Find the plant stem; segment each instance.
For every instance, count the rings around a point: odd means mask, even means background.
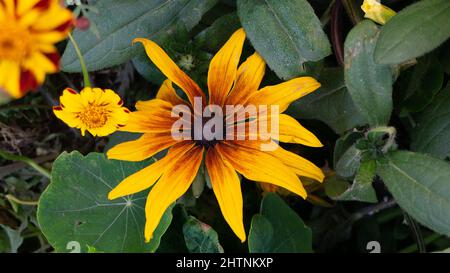
[[[25,205],[34,206],[38,205],[38,201],[29,201],[21,200],[14,196],[10,194],[6,194],[8,195],[5,195],[5,198],[9,200],[19,204],[21,205]]]
[[[49,171],[45,169],[40,166],[35,162],[31,159],[27,157],[11,154],[2,150],[0,150],[0,157],[2,157],[7,160],[15,161],[19,161],[23,162],[27,164],[31,167],[33,168],[44,176],[50,179],[51,179],[51,175]]]
[[[344,55],[342,39],[341,28],[341,13],[342,5],[341,0],[336,0],[334,3],[331,13],[331,20],[330,24],[331,30],[331,35],[332,45],[335,53],[336,59],[338,63],[340,66],[344,66]]]
[[[355,0],[342,0],[342,3],[345,9],[353,24],[355,25],[357,24],[363,19],[361,14],[361,10],[359,6]]]
[[[433,242],[442,237],[443,237],[443,235],[436,233],[434,233],[430,235],[423,240],[425,244],[426,245],[427,245]],[[417,243],[415,243],[399,251],[399,253],[410,253],[414,252],[418,250],[418,246]]]
[[[74,47],[74,48],[79,59],[82,70],[83,77],[84,81],[84,87],[91,87],[91,84],[85,61],[80,49],[79,49],[78,45],[72,35],[69,32],[69,38]]]

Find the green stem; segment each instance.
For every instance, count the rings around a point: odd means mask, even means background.
[[[444,236],[442,235],[437,233],[433,233],[424,239],[425,246],[433,242],[442,237]],[[414,252],[418,250],[418,245],[415,243],[399,251],[401,253],[410,253]]]
[[[358,4],[355,0],[343,0],[342,2],[345,9],[353,24],[355,25],[359,23],[363,18],[362,17],[360,8]]]
[[[8,153],[4,151],[0,150],[0,157],[2,157],[7,160],[15,161],[19,161],[23,162],[27,164],[31,167],[33,168],[44,176],[50,179],[51,177],[51,175],[49,171],[45,169],[40,166],[30,158],[24,156],[20,156]]]
[[[9,200],[19,204],[21,205],[25,205],[34,206],[38,205],[38,201],[29,201],[21,200],[14,196],[10,194],[6,194],[8,195],[5,195],[5,198]]]
[[[72,35],[69,32],[69,38],[74,47],[74,48],[79,59],[82,70],[83,77],[84,81],[84,87],[91,87],[91,83],[90,81],[88,72],[85,61],[80,49],[79,49],[78,45]]]

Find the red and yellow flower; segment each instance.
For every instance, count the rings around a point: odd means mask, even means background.
[[[0,0],[0,92],[14,98],[20,98],[28,91],[35,89],[44,82],[46,74],[57,72],[59,68],[59,56],[54,44],[66,38],[72,25],[73,19],[71,11],[61,6],[58,0]]]
[[[241,54],[246,35],[242,28],[233,34],[212,60],[209,67],[208,80],[209,99],[192,79],[180,69],[156,43],[140,37],[134,41],[142,43],[150,59],[168,79],[162,85],[155,99],[148,101],[139,101],[136,105],[137,111],[130,113],[128,124],[119,130],[144,133],[138,140],[122,143],[107,151],[107,158],[130,161],[139,161],[144,160],[161,151],[168,149],[167,155],[151,165],[128,177],[109,193],[109,200],[139,192],[151,187],[146,204],[145,239],[149,241],[163,214],[168,207],[188,190],[196,175],[203,159],[224,218],[241,241],[246,241],[246,235],[243,223],[243,203],[239,173],[249,180],[277,185],[305,198],[307,194],[299,177],[308,177],[322,182],[324,176],[321,170],[309,161],[280,147],[272,151],[261,151],[260,146],[263,141],[258,139],[254,140],[178,140],[172,137],[172,125],[179,119],[171,115],[173,107],[182,104],[192,109],[195,97],[200,97],[206,105],[218,105],[222,107],[229,105],[279,106],[279,135],[276,140],[321,148],[321,143],[313,134],[303,127],[293,118],[283,113],[290,103],[316,90],[321,85],[312,77],[299,77],[277,85],[259,88],[265,72],[265,62],[256,52],[239,66]],[[178,95],[173,84],[182,89],[186,96],[186,100]]]
[[[63,121],[70,127],[81,129],[81,133],[84,137],[86,131],[88,131],[94,136],[107,136],[126,124],[130,112],[127,108],[123,107],[123,101],[113,90],[107,89],[94,88],[86,87],[79,93],[70,88],[66,88],[60,98],[60,105],[53,107],[53,111],[56,116]]]

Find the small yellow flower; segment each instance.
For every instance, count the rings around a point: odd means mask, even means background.
[[[19,98],[26,94],[26,92],[35,89],[44,82],[46,74],[57,72],[59,68],[59,55],[54,44],[66,38],[71,28],[73,21],[72,12],[60,5],[59,0],[0,0],[0,93],[5,93],[9,96],[15,98]]]
[[[313,147],[322,147],[321,142],[310,132],[291,117],[283,113],[292,102],[316,90],[321,85],[312,77],[301,77],[276,85],[259,88],[265,72],[265,62],[256,52],[240,65],[239,63],[246,35],[243,29],[238,29],[214,57],[209,66],[208,78],[209,100],[198,85],[172,61],[162,48],[150,40],[139,38],[134,41],[142,43],[150,59],[168,79],[162,85],[155,99],[147,101],[141,101],[136,104],[137,111],[131,113],[127,125],[119,130],[143,133],[142,137],[137,140],[122,143],[107,151],[108,158],[129,161],[142,161],[163,150],[168,149],[167,155],[151,165],[128,177],[109,193],[108,198],[113,199],[139,192],[151,187],[145,207],[146,221],[144,234],[146,241],[150,240],[165,210],[189,189],[204,158],[205,165],[210,178],[213,190],[225,219],[242,243],[246,238],[243,222],[243,200],[238,172],[249,180],[280,186],[304,198],[307,194],[299,177],[308,177],[322,182],[324,177],[320,168],[307,160],[278,146],[275,150],[267,151],[260,150],[262,140],[249,140],[246,130],[245,140],[196,138],[192,139],[175,139],[172,134],[173,123],[179,120],[171,115],[175,106],[183,106],[191,110],[196,106],[195,102],[201,99],[200,111],[218,107],[223,109],[227,106],[278,106],[279,134],[276,140],[283,142],[297,143]],[[233,127],[243,123],[248,127],[251,120],[243,118],[227,126]],[[173,83],[182,89],[186,95],[186,100],[177,95]],[[185,130],[191,135],[197,132],[195,125]],[[219,117],[225,120],[232,115]],[[194,109],[194,121],[197,116]]]
[[[380,3],[379,0],[364,0],[363,4],[362,4],[361,8],[365,13],[365,18],[371,19],[372,20],[382,25],[383,25],[388,21],[395,15],[396,15],[396,12]]]
[[[123,102],[119,96],[113,91],[108,89],[92,88],[85,88],[79,93],[72,89],[68,88],[63,91],[63,94],[60,98],[60,106],[53,107],[53,111],[55,115],[69,126],[80,129],[83,136],[87,130],[94,136],[105,136],[112,133],[121,127],[126,125],[130,111],[126,108],[122,107]]]

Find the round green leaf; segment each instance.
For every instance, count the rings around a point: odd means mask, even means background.
[[[126,177],[149,165],[149,161],[134,163],[112,160],[107,160],[103,154],[93,153],[83,157],[79,152],[62,153],[55,162],[52,171],[52,181],[40,199],[38,209],[38,220],[43,233],[57,252],[67,252],[71,250],[70,246],[78,245],[83,253],[93,248],[100,252],[153,252],[158,248],[160,239],[170,224],[172,218],[171,207],[166,211],[154,233],[153,238],[149,243],[145,243],[144,234],[145,215],[144,211],[147,191],[110,201],[106,198],[109,192]]]

